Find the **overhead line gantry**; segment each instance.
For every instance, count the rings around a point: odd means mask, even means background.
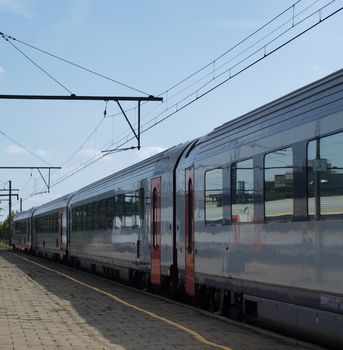
[[[140,150],[141,146],[140,142],[141,134],[141,102],[158,101],[163,102],[163,97],[145,96],[141,97],[123,96],[97,96],[87,95],[81,96],[73,94],[69,95],[21,95],[15,94],[7,95],[0,95],[0,99],[30,100],[55,100],[78,101],[113,101],[117,103],[127,122],[137,141],[137,147],[132,147]],[[125,112],[120,103],[120,101],[137,101],[138,106],[137,127],[137,132],[128,118]]]

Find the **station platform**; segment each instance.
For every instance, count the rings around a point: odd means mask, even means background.
[[[39,258],[0,249],[0,350],[53,350],[57,349],[70,350],[96,349],[121,350],[208,350],[212,349],[233,350],[289,350],[293,349],[306,350],[320,349],[319,347],[300,342],[228,320],[208,314],[190,307],[125,287],[91,274],[85,273]]]

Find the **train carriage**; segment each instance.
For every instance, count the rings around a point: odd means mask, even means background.
[[[85,187],[72,194],[16,216],[13,237],[17,248],[23,243],[22,223],[33,215],[34,225],[30,242],[33,249],[40,255],[68,260],[72,265],[103,274],[108,277],[132,282],[141,287],[146,286],[146,282],[160,290],[187,294],[190,299],[211,310],[301,336],[316,342],[338,348],[343,348],[343,233],[343,69],[333,74],[227,123],[200,138],[174,147]]]
[[[173,217],[173,170],[177,159],[186,145],[179,145],[86,187],[78,191],[70,201],[71,223],[69,254],[74,265],[83,267],[98,273],[102,273],[112,278],[141,283],[150,275],[151,283],[158,286],[161,284],[161,276],[169,277],[169,270],[173,257],[172,223]]]
[[[313,339],[324,339],[342,343],[343,299],[343,231],[343,70],[329,76],[224,125],[198,140],[188,155],[181,159],[178,169],[178,216],[182,225],[179,246],[186,244],[184,249],[178,250],[180,266],[185,262],[183,277],[187,293],[200,297],[205,295],[210,302],[228,313],[238,312],[248,319],[306,334]],[[193,217],[188,215],[188,208],[194,207]],[[189,229],[191,220],[194,227],[193,232]],[[187,197],[191,192],[192,200]]]
[[[33,238],[32,234],[33,232],[33,228],[32,215],[36,208],[32,208],[32,209],[18,213],[16,215],[13,221],[13,227],[12,240],[13,248],[19,250],[28,252],[31,251],[32,247]]]
[[[33,219],[34,227],[33,232],[34,240],[33,238],[32,248],[38,256],[42,256],[56,260],[66,260],[68,253],[68,245],[67,243],[69,234],[68,231],[68,212],[69,202],[73,195],[73,192],[36,208],[35,212],[33,214]]]

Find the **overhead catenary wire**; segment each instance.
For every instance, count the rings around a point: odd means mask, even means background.
[[[65,90],[72,95],[73,93],[64,85],[60,82],[44,69],[34,61],[27,55],[14,44],[13,44],[5,34],[1,33],[0,34],[3,38],[6,41],[11,45],[27,59],[40,70],[54,81]]]
[[[152,94],[150,94],[134,87],[107,76],[103,74],[97,72],[93,70],[80,65],[76,63],[49,52],[31,44],[25,42],[19,39],[1,32],[0,31],[0,35],[1,35],[8,40],[10,40],[18,42],[24,45],[40,52],[56,59],[73,66],[80,69],[97,76],[127,88],[132,90],[143,94],[148,96]]]
[[[320,18],[317,22],[298,34],[294,35],[292,38],[277,46],[269,52],[264,52],[262,56],[257,58],[254,62],[233,73],[231,71],[264,49],[264,47],[269,45],[274,42],[299,25],[316,15],[326,7],[335,2],[334,0],[328,2],[318,10],[316,10],[297,23],[292,24],[292,26],[276,37],[253,52],[233,66],[227,69],[216,77],[218,78],[229,72],[229,77],[212,87],[209,87],[207,91],[201,92],[205,87],[213,83],[214,79],[209,80],[204,84],[170,105],[166,109],[155,115],[148,121],[142,125],[142,132],[149,130],[177,113],[211,92],[230,80],[243,72],[288,44],[326,20],[342,10],[342,7],[339,8],[328,15],[328,16]],[[117,142],[121,145],[117,147],[122,147],[123,140],[127,138],[129,134],[126,134]],[[306,9],[310,8],[312,6],[308,6]],[[201,81],[204,79],[198,79]],[[132,138],[128,139],[132,141]]]
[[[198,93],[194,98],[189,101],[186,101],[192,94],[186,97],[181,101],[180,100],[175,104],[167,108],[168,114],[163,111],[142,125],[141,133],[145,133],[154,127],[190,105],[225,83],[239,74],[243,72],[280,49],[315,27],[342,10],[342,6],[325,17],[321,16],[319,20],[314,24],[282,43],[269,52],[266,52],[252,63],[244,67],[219,83],[200,94]],[[56,185],[62,182],[103,158],[104,154],[97,157],[93,157],[79,166],[75,171],[69,172],[65,177],[61,177],[56,181]],[[308,15],[302,20],[297,23],[292,22],[292,28],[296,28],[301,23],[319,13],[323,9],[336,1],[329,1],[324,6]],[[111,150],[115,152],[134,139],[134,136],[125,135],[122,139],[117,141],[116,147]],[[180,106],[176,105],[183,101],[187,102]],[[284,35],[288,30],[283,33]],[[279,35],[280,38],[283,35]]]
[[[32,155],[36,158],[38,159],[49,166],[53,166],[51,164],[42,158],[38,155],[36,154],[28,148],[23,145],[17,141],[15,140],[4,132],[5,131],[0,130],[0,134],[2,135],[9,140],[14,143],[18,146]]]
[[[194,88],[192,92],[183,96],[174,103],[169,104],[164,110],[155,114],[142,125],[141,133],[145,133],[198,100],[221,86],[231,79],[245,71],[299,37],[342,10],[342,6],[334,10],[326,16],[323,15],[322,11],[337,1],[326,1],[324,5],[315,10],[311,13],[296,21],[300,13],[303,13],[315,4],[322,2],[318,0],[306,7],[306,9],[296,13],[294,9],[296,5],[300,4],[301,0],[299,0],[285,10],[274,18],[280,18],[281,14],[292,11],[291,18],[285,21],[291,25],[288,29],[277,35],[266,43],[262,44],[260,48],[251,53],[231,67],[222,70],[216,76],[212,71],[213,77],[210,81]],[[93,155],[82,162],[75,169],[71,169],[68,173],[58,178],[51,186],[57,185],[103,158],[104,154]],[[111,151],[117,151],[135,138],[130,134],[122,134],[123,136],[110,144],[115,147]],[[315,17],[313,16],[318,16],[318,21],[313,24],[310,23],[306,28],[294,34],[291,38],[287,37],[281,42],[276,42],[281,38],[301,24],[307,24],[308,20]],[[253,55],[259,54],[261,51],[262,55],[255,58],[253,62],[249,61]],[[213,60],[202,68],[209,68],[217,60]],[[226,64],[218,65],[212,69],[216,72]],[[144,119],[151,114],[148,112],[143,115]],[[247,61],[247,65],[240,67],[239,65]],[[192,74],[187,78],[194,78],[197,74]],[[260,28],[265,29],[267,24],[273,21],[270,21],[265,25]],[[179,82],[189,81],[186,78]],[[217,81],[220,77],[224,77],[221,81]],[[256,42],[255,45],[250,45],[249,48],[256,46]],[[270,51],[265,49],[269,45]],[[233,66],[240,69],[233,70]],[[154,107],[154,111],[158,110],[158,107]],[[170,88],[164,91],[170,92]],[[223,58],[224,54],[218,57]],[[273,32],[278,32],[274,28]],[[261,43],[261,38],[257,40]],[[247,48],[242,50],[246,52]],[[230,49],[226,52],[232,52]],[[178,87],[183,84],[177,84]],[[228,72],[229,76],[225,77]],[[109,148],[107,143],[106,149]],[[276,29],[280,29],[281,25]],[[271,36],[267,35],[263,38]],[[273,48],[270,44],[274,44]],[[252,33],[249,37],[251,39]]]
[[[101,117],[101,118],[94,129],[92,131],[86,138],[78,148],[63,162],[61,166],[63,167],[66,164],[72,159],[73,159],[78,152],[83,149],[83,148],[94,134],[95,134],[105,119],[106,117],[105,115]]]
[[[198,92],[225,74],[229,72],[249,59],[265,48],[279,38],[317,13],[317,10],[312,13],[303,19],[296,22],[295,21],[299,16],[307,11],[316,4],[320,2],[320,0],[316,0],[297,13],[294,10],[296,5],[300,3],[303,0],[299,0],[264,25],[262,26],[223,54],[219,56],[208,64],[204,66],[178,83],[169,88],[163,93],[158,95],[166,94],[165,99],[165,109],[156,115],[146,123],[142,125],[143,127],[147,124],[151,123],[158,126],[152,121],[162,116],[173,109],[177,112],[180,110],[179,106],[194,95],[198,95],[194,98],[194,102],[203,96]],[[290,10],[292,10],[292,14],[291,18],[285,21],[275,29],[270,32],[259,39],[247,48],[244,49],[228,60],[220,65],[216,66],[214,71],[211,71],[199,78],[194,82],[190,82],[187,86],[178,91],[173,94],[169,93],[173,90],[173,88],[187,81],[198,73],[202,72],[230,52],[235,48],[260,31]],[[287,24],[292,24],[279,35],[249,55],[227,69],[219,73],[216,73],[223,67],[251,49],[268,37],[275,33]],[[215,73],[217,74],[213,78],[207,80],[205,84],[190,92],[180,100],[178,100],[174,103],[167,103],[170,101],[203,81]],[[143,115],[142,121],[160,107],[159,105],[155,105],[151,110]],[[128,137],[127,133],[131,131],[127,129],[119,137],[119,142]],[[322,10],[326,7],[335,2],[335,0],[331,0],[319,9]],[[185,107],[189,105],[188,103]],[[114,114],[115,116],[119,114]]]

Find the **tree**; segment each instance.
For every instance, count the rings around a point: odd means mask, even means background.
[[[7,219],[1,224],[0,225],[0,241],[8,242],[9,244],[10,240],[10,235],[11,235],[10,231],[9,222],[9,217],[7,217]],[[15,215],[15,214],[13,211],[11,216],[12,218],[12,222],[13,224],[13,219]]]

